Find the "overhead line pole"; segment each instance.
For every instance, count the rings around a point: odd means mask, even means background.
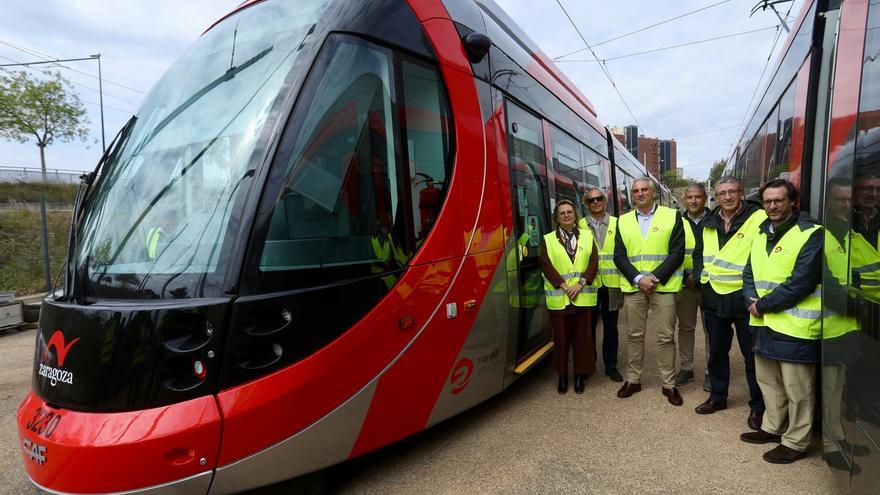
[[[104,116],[103,97],[101,62],[101,53],[93,54],[88,57],[61,59],[7,64],[0,64],[0,68],[5,67],[23,66],[28,67],[35,65],[55,64],[65,62],[92,60],[96,60],[98,64],[99,99],[102,143],[102,151],[106,152]]]

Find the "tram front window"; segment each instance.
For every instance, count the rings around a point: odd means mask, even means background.
[[[249,165],[264,128],[269,124],[271,111],[296,60],[312,36],[327,1],[317,0],[292,3],[266,1],[230,16],[206,33],[174,64],[146,97],[136,122],[105,169],[97,190],[87,204],[74,251],[77,293],[98,297],[198,297],[217,293],[217,279],[224,271],[223,263],[236,225],[236,203],[246,191],[242,185],[251,173]]]

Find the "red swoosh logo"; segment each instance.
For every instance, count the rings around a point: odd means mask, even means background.
[[[65,345],[65,339],[63,334],[60,330],[56,330],[50,338],[47,344],[47,348],[55,347],[55,351],[57,358],[57,364],[59,367],[63,366],[64,361],[69,350],[79,339],[78,337]]]

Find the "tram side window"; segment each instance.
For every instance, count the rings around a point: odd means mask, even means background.
[[[415,211],[413,215],[414,231],[417,241],[424,239],[437,217],[447,189],[447,179],[452,163],[452,133],[450,128],[451,118],[444,89],[438,72],[434,67],[406,60],[401,63],[403,89],[405,105],[404,111],[405,135],[409,165],[411,200]]]
[[[408,209],[404,199],[410,187],[402,180],[404,165],[394,139],[398,128],[393,79],[393,59],[390,51],[351,37],[330,38],[323,50],[300,98],[301,102],[287,127],[295,134],[284,138],[275,167],[283,168],[283,185],[274,207],[260,262],[262,272],[321,269],[320,278],[325,282],[335,277],[325,269],[335,269],[341,279],[398,269],[409,257]],[[305,271],[297,280],[308,278]]]
[[[617,193],[618,195],[617,201],[618,201],[619,212],[621,215],[632,210],[632,205],[630,199],[630,186],[633,180],[632,178],[625,174],[620,168],[617,169],[618,175]]]
[[[518,244],[527,248],[521,261],[525,259],[537,260],[543,235],[552,229],[548,223],[549,211],[549,200],[542,124],[541,120],[525,110],[508,101],[507,112],[510,132],[509,137],[509,154],[513,192],[515,232]]]
[[[776,116],[775,123],[768,123],[768,126],[776,126],[774,152],[768,170],[766,179],[771,180],[777,178],[789,178],[790,166],[791,144],[794,115],[796,84],[796,79],[788,88],[782,97],[778,105],[778,112],[771,113],[771,121]]]
[[[555,127],[551,126],[551,137],[553,153],[553,171],[555,175],[556,202],[562,199],[567,199],[573,202],[578,207],[581,217],[585,213],[582,203],[581,198],[585,190],[583,172],[583,166],[581,160],[580,143]]]
[[[762,171],[762,165],[761,160],[764,132],[764,125],[759,133],[750,143],[745,153],[745,163],[743,179],[745,184],[745,193],[746,197],[755,199],[761,185]]]

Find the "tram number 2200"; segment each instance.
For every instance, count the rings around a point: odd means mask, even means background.
[[[34,412],[33,416],[26,426],[27,429],[48,439],[56,430],[62,418],[62,415],[41,407],[38,407]]]

